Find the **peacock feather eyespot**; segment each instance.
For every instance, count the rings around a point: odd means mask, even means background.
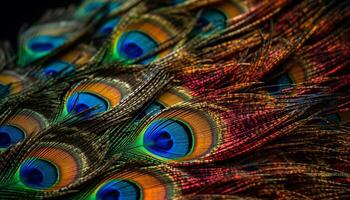
[[[292,86],[294,83],[290,76],[287,74],[285,74],[279,77],[274,81],[269,84],[274,85],[268,88],[268,92],[273,95],[280,94],[281,92],[290,88],[292,88]]]
[[[191,34],[193,35],[200,34],[206,35],[211,33],[215,31],[219,31],[223,30],[228,26],[229,22],[229,20],[245,12],[246,10],[245,6],[240,2],[238,1],[233,0],[229,1],[226,1],[220,2],[216,4],[211,7],[205,8],[203,10],[194,29]]]
[[[83,65],[87,63],[93,56],[96,51],[96,49],[92,47],[85,45],[78,45],[77,47],[62,56],[58,59],[47,64],[40,70],[39,75],[35,75],[35,76],[39,76],[39,78],[51,78],[65,76],[72,75],[76,73],[76,71],[81,70]]]
[[[84,112],[84,116],[88,117],[99,113],[107,111],[108,107],[109,107],[108,103],[104,98],[92,93],[86,92],[77,92],[68,98],[67,105],[67,109],[68,113],[76,113],[76,114]]]
[[[300,61],[294,60],[286,64],[285,69],[282,69],[283,71],[279,73],[279,75],[272,80],[267,83],[272,86],[267,89],[271,95],[275,95],[283,93],[284,91],[293,92],[293,88],[294,88],[303,83],[307,80],[307,73],[308,75],[307,69],[303,67],[303,65]]]
[[[170,118],[168,119],[162,119],[153,121],[150,125],[149,128],[145,131],[143,141],[145,149],[154,154],[167,159],[175,159],[183,157],[190,153],[192,148],[193,140],[192,136],[193,134],[191,129],[189,125],[184,122],[183,121]],[[182,87],[176,87],[178,88],[173,88],[163,94],[146,108],[146,109],[142,111],[138,117],[138,119],[142,119],[146,116],[151,117],[159,113],[163,110],[169,107],[183,102],[190,99],[191,97],[186,89]],[[173,134],[175,132],[178,134]]]
[[[4,72],[0,73],[0,98],[6,97],[6,96],[19,93],[24,90],[26,86],[24,85],[25,78],[13,71],[2,71]]]
[[[20,38],[20,43],[18,63],[19,65],[24,66],[29,64],[35,61],[48,55],[62,46],[68,42],[76,35],[79,30],[78,26],[82,26],[76,21],[62,21],[64,22],[51,23],[40,25],[35,26],[29,29],[22,34]]]
[[[215,30],[222,30],[227,26],[226,23],[227,19],[225,15],[220,11],[216,9],[210,8],[204,10],[199,18],[195,28],[196,33],[197,32],[199,32],[209,26],[211,26],[209,30],[205,32],[209,33]]]
[[[146,55],[154,50],[158,47],[158,44],[150,37],[144,33],[139,31],[130,31],[121,36],[120,41],[118,44],[117,48],[117,52],[119,52],[120,56],[124,60],[132,60],[140,57]],[[146,62],[150,62],[150,60],[154,60],[154,57],[148,59],[141,64],[146,64]]]
[[[184,157],[190,153],[192,149],[193,145],[192,131],[184,122],[172,119],[160,119],[162,120],[157,120],[151,123],[145,131],[143,139],[143,143],[146,149],[153,154],[157,155],[157,156],[169,159],[176,159]]]
[[[0,97],[4,97],[9,95],[11,93],[10,88],[8,85],[0,84]]]
[[[25,136],[25,133],[19,128],[15,126],[11,125],[1,125],[0,128],[0,150],[2,150],[6,149],[12,145],[24,140]]]
[[[4,124],[0,125],[0,151],[5,150],[9,147],[18,143],[22,141],[26,138],[36,134],[48,126],[48,122],[46,118],[42,115],[38,113],[31,110],[24,109],[11,116]]]
[[[94,190],[88,199],[101,200],[138,200],[142,199],[147,200],[160,200],[172,198],[174,190],[174,186],[167,184],[170,178],[164,174],[157,173],[150,170],[142,170],[138,171],[133,171],[125,173],[116,174],[106,179],[100,183],[98,185]]]
[[[165,106],[157,101],[154,101],[143,110],[140,113],[137,117],[137,119],[141,119],[147,116],[151,116],[150,117],[160,112],[166,108]]]
[[[75,182],[84,172],[86,165],[86,163],[81,156],[81,152],[71,146],[68,146],[63,144],[52,146],[48,143],[39,146],[31,151],[28,155],[21,163],[17,171],[16,176],[18,180],[21,184],[28,189],[46,191],[50,191],[62,188],[67,186]]]
[[[218,125],[214,117],[211,117],[208,113],[192,108],[171,107],[171,108],[164,110],[150,119],[143,127],[139,137],[135,144],[139,151],[143,152],[159,159],[167,161],[183,161],[195,159],[205,156],[213,150],[217,144],[219,134]]]
[[[169,90],[161,95],[153,102],[140,113],[140,114],[136,117],[140,119],[146,116],[150,117],[173,105],[181,103],[189,100],[193,97],[192,96],[186,88],[182,87],[176,87]]]
[[[112,33],[113,29],[118,25],[120,21],[120,17],[116,17],[116,18],[110,20],[105,23],[98,29],[97,33],[98,37],[99,35],[100,37],[110,35],[108,34]]]
[[[115,200],[122,199],[139,200],[140,198],[141,191],[139,187],[135,184],[132,182],[125,180],[121,180],[115,179],[117,180],[112,180],[106,183],[98,189],[98,191],[96,194],[96,200],[104,200],[111,199],[109,200],[117,199]]]
[[[32,38],[28,41],[27,48],[31,51],[35,53],[42,54],[46,55],[46,54],[64,44],[65,40],[65,38],[64,37],[56,36],[40,35],[42,36],[37,36]]]
[[[166,21],[159,16],[155,15],[146,14],[139,19],[132,22],[125,28],[122,27],[116,30],[113,36],[113,41],[109,49],[110,49],[109,55],[106,57],[106,61],[109,62],[120,61],[128,63],[132,63],[137,59],[141,59],[139,62],[141,64],[148,64],[154,61],[158,58],[162,57],[166,55],[172,51],[172,49],[166,49],[158,53],[151,54],[157,51],[161,45],[170,40],[176,36],[176,28],[174,28],[172,24]],[[143,59],[140,58],[146,57]]]
[[[94,79],[96,80],[82,82],[78,84],[70,90],[67,94],[65,98],[65,105],[63,115],[65,116],[69,114],[83,114],[83,118],[88,118],[107,111],[117,106],[120,102],[123,99],[130,93],[130,89],[129,85],[125,82],[116,79],[112,80],[104,79]]]
[[[75,66],[69,63],[62,61],[58,61],[60,60],[56,61],[55,61],[49,64],[44,68],[43,69],[44,74],[47,78],[51,77],[55,77],[65,75],[69,75],[74,73],[75,71]]]
[[[26,186],[30,188],[37,189],[41,190],[50,188],[54,186],[59,180],[59,174],[57,166],[56,166],[48,161],[43,159],[33,158],[29,158],[24,161],[19,171],[19,174],[21,182]]]
[[[23,57],[19,58],[23,60],[23,64],[26,62],[31,62],[39,58],[43,57],[47,55],[64,44],[66,42],[66,38],[61,36],[40,35],[39,36],[35,36],[29,39],[21,51],[22,52],[21,56]]]

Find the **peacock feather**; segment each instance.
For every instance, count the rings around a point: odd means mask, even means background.
[[[350,140],[349,77],[350,37],[350,5],[348,1],[234,0],[167,0],[163,1],[139,0],[83,0],[81,4],[48,12],[36,23],[21,32],[18,37],[19,43],[17,57],[8,42],[0,42],[0,199],[126,200],[199,199],[350,199]]]

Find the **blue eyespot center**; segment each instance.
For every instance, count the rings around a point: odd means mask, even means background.
[[[4,132],[0,132],[0,147],[7,147],[11,144],[11,140],[10,136],[6,133]]]
[[[0,126],[0,148],[7,148],[21,141],[25,138],[25,133],[20,129],[14,126],[10,125],[2,125],[4,126]]]
[[[225,15],[225,14],[218,10],[214,9],[209,9],[204,11],[202,17],[202,22],[207,22],[207,25],[209,25],[209,23],[213,24],[214,27],[220,29],[220,30],[225,28],[226,26],[226,22],[227,18]]]
[[[83,103],[80,103],[76,104],[76,105],[73,109],[75,113],[79,113],[85,111],[87,111],[89,108],[89,106]]]
[[[48,77],[56,77],[60,75],[66,75],[74,73],[75,69],[74,65],[67,63],[63,61],[56,61],[51,63],[46,67],[44,68],[44,72],[47,78]]]
[[[105,35],[103,36],[107,35],[112,32],[114,27],[110,26],[105,26],[107,27],[102,27],[100,31],[100,35]]]
[[[141,191],[139,187],[135,184],[129,181],[123,180],[112,180],[103,185],[98,191],[96,195],[97,199],[100,200],[139,200],[141,196],[140,191]]]
[[[56,36],[49,36],[41,35],[43,36],[38,36],[34,37],[30,40],[29,41],[28,45],[31,50],[38,53],[47,53],[59,47],[64,44],[65,40],[65,38],[64,37]]]
[[[111,20],[107,22],[99,29],[98,34],[101,36],[105,36],[111,33],[115,27],[116,27],[120,20],[120,17],[118,17],[116,18]]]
[[[127,54],[129,58],[135,58],[140,57],[143,53],[143,51],[141,47],[140,47],[136,44],[132,42],[130,43],[125,44],[125,47],[124,45],[123,51]]]
[[[42,182],[43,178],[43,174],[37,169],[31,169],[30,171],[29,169],[25,175],[24,179],[30,184],[36,184]]]
[[[30,48],[34,51],[40,52],[45,51],[46,51],[50,50],[54,48],[54,45],[50,43],[33,43]]]
[[[120,194],[118,190],[113,190],[113,189],[107,192],[106,193],[103,198],[103,200],[119,200]]]
[[[293,82],[294,83],[290,76],[287,74],[284,75],[278,78],[274,81],[273,80],[270,84],[274,86],[268,88],[268,90],[270,93],[271,94],[280,94],[282,91],[292,87]]]
[[[0,83],[0,97],[4,97],[10,94],[11,90],[10,92],[10,86],[6,85],[4,85]]]
[[[201,28],[208,26],[210,24],[210,20],[209,22],[206,18],[203,17],[200,17],[198,21],[198,22],[197,26]]]
[[[29,187],[36,189],[46,189],[52,187],[57,181],[59,176],[58,175],[58,170],[56,166],[49,162],[45,160],[34,158],[32,158],[27,160],[21,165],[20,172],[20,178],[23,184]]]
[[[208,27],[210,24],[211,26],[207,32],[206,31],[207,34],[212,32],[215,30],[223,30],[226,26],[226,22],[227,18],[225,14],[220,11],[216,9],[205,9],[202,13],[192,33],[193,36],[202,32],[204,28]]]
[[[92,93],[86,92],[76,92],[78,93],[74,93],[71,97],[69,97],[66,106],[67,104],[67,111],[70,113],[74,114],[83,113],[84,117],[89,117],[97,114],[103,112],[107,111],[108,107],[108,103],[102,98]]]
[[[156,102],[151,103],[148,107],[147,106],[145,110],[141,111],[141,112],[137,117],[137,119],[141,119],[145,117],[146,115],[151,116],[152,116],[160,112],[164,109],[165,109],[165,106],[160,103]]]
[[[157,42],[150,37],[144,33],[139,31],[131,31],[122,35],[119,42],[118,41],[117,49],[122,58],[128,60],[142,57],[153,51],[155,51],[158,46]],[[154,60],[156,56],[152,56],[154,57],[148,58],[141,64],[147,64]]]
[[[193,145],[192,142],[192,134],[190,128],[183,122],[171,119],[163,119],[159,120],[156,120],[149,125],[145,132],[143,140],[145,148],[152,153],[158,156],[170,159],[176,159],[185,156],[190,152]]]
[[[173,143],[174,143],[172,139],[170,134],[167,132],[160,132],[158,135],[158,137],[155,137],[154,142],[154,144],[150,147],[156,149],[157,149],[161,151],[165,151],[169,150],[173,147]]]

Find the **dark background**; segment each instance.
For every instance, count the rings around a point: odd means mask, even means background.
[[[32,24],[42,16],[47,9],[51,8],[55,8],[66,7],[71,4],[76,3],[74,4],[78,3],[82,0],[24,0],[20,1],[16,0],[6,0],[1,2],[0,9],[0,27],[1,25],[0,34],[0,40],[9,40],[13,46],[17,45],[17,36],[18,32],[22,25],[27,24]]]

